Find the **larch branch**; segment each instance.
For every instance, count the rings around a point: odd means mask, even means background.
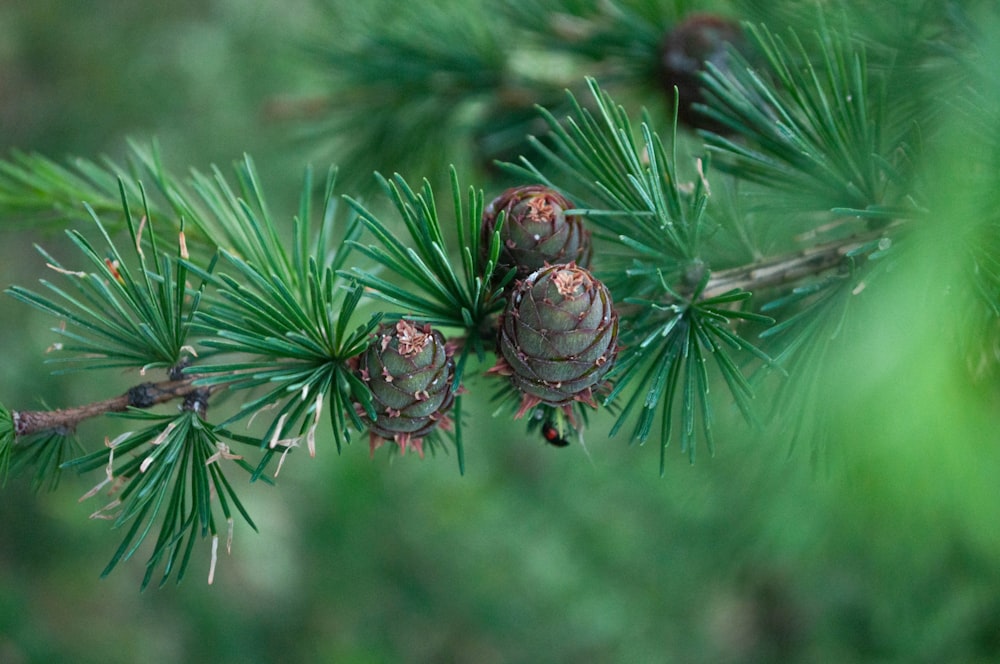
[[[116,397],[71,408],[35,411],[12,411],[12,417],[16,436],[22,436],[52,430],[71,432],[84,420],[109,413],[124,412],[130,408],[147,408],[174,400],[187,397],[204,388],[194,385],[194,376],[178,380],[168,380],[156,383],[148,382],[134,386],[123,394]]]

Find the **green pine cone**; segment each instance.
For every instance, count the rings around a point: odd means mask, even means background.
[[[613,365],[617,352],[618,317],[614,311],[610,294],[605,286],[585,269],[571,263],[544,267],[517,284],[510,297],[500,325],[498,363],[489,371],[510,376],[513,383],[524,395],[518,417],[539,403],[567,407],[578,400],[596,407],[592,393]]]
[[[541,185],[528,185],[508,189],[488,204],[484,210],[480,244],[484,259],[500,213],[505,212],[505,221],[500,232],[501,247],[496,274],[502,276],[512,268],[517,268],[516,279],[523,279],[536,270],[546,265],[574,262],[585,267],[589,264],[592,250],[589,231],[584,228],[581,217],[573,215],[567,216],[564,211],[574,207],[567,199],[552,189]]]
[[[422,439],[440,424],[446,427],[450,424],[447,414],[454,402],[454,362],[451,349],[440,332],[432,330],[430,325],[419,326],[406,320],[401,320],[391,327],[383,326],[366,351],[359,357],[357,371],[371,391],[377,415],[374,421],[364,418],[369,428],[372,452],[386,440],[396,442],[404,454],[408,446],[414,448],[422,455]]]

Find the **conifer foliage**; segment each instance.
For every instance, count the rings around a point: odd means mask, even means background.
[[[349,119],[338,106],[314,132],[328,139],[335,167],[319,183],[306,168],[297,210],[272,211],[252,158],[238,162],[229,176],[219,169],[178,177],[163,165],[157,145],[134,144],[130,163],[77,161],[65,166],[38,155],[15,154],[0,164],[0,216],[76,223],[67,232],[77,256],[61,261],[39,248],[46,275],[36,287],[9,286],[7,294],[54,317],[51,360],[59,371],[130,371],[136,382],[127,393],[53,411],[0,407],[0,472],[31,472],[35,486],[54,486],[63,468],[98,473],[92,494],[106,500],[93,517],[111,520],[125,534],[105,573],[152,541],[144,583],[183,576],[197,540],[211,538],[212,572],[221,536],[231,543],[237,518],[255,527],[240,498],[247,480],[273,481],[288,458],[332,444],[344,454],[357,434],[367,434],[372,455],[383,445],[395,454],[454,450],[460,471],[480,442],[463,427],[463,400],[496,401],[495,417],[514,420],[560,448],[587,437],[657,444],[662,474],[671,440],[693,461],[699,448],[714,453],[719,422],[735,410],[747,429],[760,426],[817,447],[822,426],[814,396],[828,359],[850,340],[844,324],[856,300],[877,297],[880,276],[907,267],[906,250],[934,230],[955,193],[935,186],[943,145],[978,129],[964,117],[995,118],[1000,89],[986,62],[976,20],[1000,25],[995,9],[924,3],[907,40],[881,40],[877,24],[856,20],[859,2],[826,12],[794,2],[733,4],[733,15],[708,16],[683,3],[520,1],[498,17],[539,62],[562,61],[547,78],[523,65],[526,55],[479,24],[485,4],[472,1],[465,12],[415,11],[411,19],[313,50],[334,73],[332,96],[350,93],[355,102]],[[960,339],[976,379],[995,374],[1000,285],[996,263],[996,126],[985,123],[989,144],[969,154],[961,196],[979,216],[955,230],[953,244],[975,267],[961,285],[972,328]],[[93,440],[76,432],[82,423],[106,415],[124,420],[126,432]],[[467,39],[436,39],[454,33],[458,20]],[[376,172],[377,193],[359,184]],[[902,89],[920,104],[898,102]],[[399,94],[396,105],[377,93]]]

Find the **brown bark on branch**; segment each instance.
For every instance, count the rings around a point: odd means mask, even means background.
[[[177,399],[186,398],[205,388],[193,385],[194,376],[178,380],[169,380],[156,383],[149,382],[136,385],[120,396],[72,408],[41,411],[11,411],[16,436],[24,436],[45,431],[57,430],[68,433],[74,430],[80,422],[93,417],[116,412],[124,412],[129,408],[147,408]]]

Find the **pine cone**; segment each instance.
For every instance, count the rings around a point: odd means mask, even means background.
[[[369,428],[372,454],[386,440],[397,442],[403,454],[410,446],[423,455],[422,439],[440,424],[446,428],[451,424],[447,414],[454,401],[453,381],[454,375],[454,363],[451,349],[440,332],[433,331],[429,325],[420,326],[405,320],[400,320],[392,328],[382,327],[377,336],[358,360],[357,373],[367,384],[372,394],[377,414],[375,422],[364,418]]]
[[[586,270],[571,263],[544,267],[517,284],[509,299],[500,324],[498,362],[489,372],[510,376],[513,383],[524,395],[517,417],[522,416],[531,408],[541,403],[568,409],[573,402],[580,401],[596,407],[592,392],[613,365],[617,351],[618,318],[612,307],[611,297],[606,287]]]
[[[585,229],[580,216],[568,216],[563,212],[574,207],[567,199],[552,189],[541,185],[527,185],[508,189],[488,204],[484,210],[480,244],[484,259],[501,210],[506,214],[500,237],[501,245],[496,274],[502,276],[512,268],[517,268],[516,279],[523,279],[544,265],[574,262],[586,268],[591,256],[590,232]]]
[[[749,49],[739,24],[724,17],[703,13],[697,13],[689,16],[674,27],[666,36],[661,48],[660,63],[661,83],[671,102],[674,98],[674,89],[676,85],[679,98],[678,121],[689,126],[723,133],[728,129],[695,110],[693,104],[704,103],[703,84],[700,77],[708,61],[723,72],[729,71],[732,59],[727,49],[728,43],[744,54]]]

